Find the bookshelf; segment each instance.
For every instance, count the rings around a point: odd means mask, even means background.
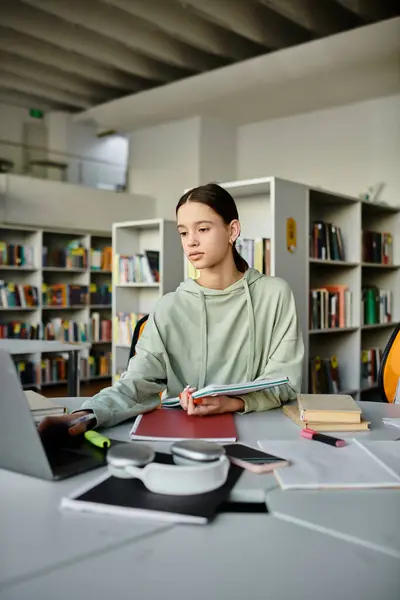
[[[62,325],[69,321],[68,339],[63,340],[82,344],[81,382],[111,378],[111,232],[88,232],[76,230],[38,228],[0,223],[0,282],[4,283],[0,288],[0,338],[27,336],[28,327],[38,326],[33,336],[43,339],[61,339],[63,335]],[[32,383],[24,386],[38,388],[65,383],[63,357],[49,357],[36,353],[34,358],[18,359],[29,370],[28,364],[34,362],[36,375]],[[67,289],[80,290],[81,294],[63,298],[59,305],[52,305],[48,301],[52,291],[61,290],[64,285]],[[29,285],[37,290],[37,306],[13,306],[21,303],[20,296]],[[93,268],[93,250],[97,250],[97,255],[101,254],[109,247],[109,263],[104,270],[98,262]],[[96,324],[101,335],[94,337]],[[69,247],[71,251],[64,251]]]
[[[400,320],[400,233],[400,208],[384,204],[373,204],[352,197],[273,177],[219,183],[230,192],[236,201],[242,226],[241,238],[251,239],[270,238],[270,274],[287,280],[294,294],[305,345],[305,356],[303,376],[303,391],[309,391],[311,384],[309,364],[311,359],[336,357],[340,378],[340,390],[351,394],[358,399],[376,399],[377,386],[375,381],[365,381],[365,366],[361,365],[362,350],[375,351],[383,350],[395,326]],[[310,318],[311,303],[310,290],[326,290],[325,286],[332,288],[347,288],[346,319],[340,326],[332,327],[334,320],[330,318],[329,327],[311,327]],[[390,293],[391,322],[364,323],[363,290],[367,285]],[[390,265],[364,259],[362,231],[388,232],[392,233]],[[333,250],[322,257],[315,256],[310,238],[315,222],[329,223],[340,229],[343,252],[339,258],[338,234],[334,232]],[[295,248],[288,249],[287,238],[288,219],[295,219],[297,236]],[[322,292],[321,298],[327,296],[331,307],[334,300],[339,302],[339,292]],[[185,277],[194,275],[194,271],[185,259],[184,272]]]
[[[112,239],[113,247],[112,316],[113,317],[112,372],[114,380],[127,366],[132,334],[137,318],[152,311],[158,299],[167,293],[175,291],[182,280],[183,268],[182,248],[175,221],[159,219],[146,220],[117,223],[113,225]]]

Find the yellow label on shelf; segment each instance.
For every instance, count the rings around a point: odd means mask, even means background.
[[[92,293],[97,291],[97,285],[93,283],[91,283],[89,287],[90,292]]]
[[[368,351],[364,351],[366,350],[362,351],[361,355],[361,359],[363,363],[368,363]]]
[[[291,218],[287,218],[286,232],[287,246],[287,250],[291,253],[295,253],[297,246],[297,225],[295,219]]]
[[[318,357],[316,357],[315,360],[315,368],[316,370],[320,370],[321,368],[321,359]]]
[[[334,369],[338,368],[338,363],[337,358],[336,356],[332,356],[331,361],[331,365],[333,369],[334,367]]]

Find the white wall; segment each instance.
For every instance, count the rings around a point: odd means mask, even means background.
[[[200,147],[199,143],[200,129],[200,118],[192,118],[184,120],[171,122],[158,126],[136,131],[130,134],[129,178],[129,192],[149,195],[157,199],[157,205],[156,212],[158,218],[175,219],[175,207],[184,189],[196,185],[199,179],[200,165]]]
[[[246,125],[238,128],[237,140],[237,175],[238,179],[272,175],[356,196],[374,183],[382,181],[387,184],[380,198],[394,204],[400,204],[400,95],[340,107]]]
[[[157,217],[171,219],[175,219],[175,206],[185,189],[215,180],[227,180],[235,177],[236,161],[236,129],[211,118],[196,117],[178,121],[174,121],[130,133],[129,178],[129,192],[149,195],[157,199]]]
[[[124,184],[128,153],[128,141],[126,137],[116,135],[97,139],[97,129],[94,124],[80,123],[73,122],[71,114],[60,111],[53,111],[45,114],[44,120],[33,119],[29,115],[28,109],[4,104],[0,104],[0,156],[12,160],[15,165],[14,172],[19,173],[23,172],[27,152],[17,145],[24,144],[24,124],[29,123],[43,124],[47,129],[47,148],[49,158],[69,163],[68,180],[72,183],[81,183],[88,186],[95,187],[99,184],[111,185]],[[49,178],[59,178],[59,171],[54,169],[48,172]],[[43,176],[42,169],[39,176]],[[10,142],[16,145],[5,144]]]

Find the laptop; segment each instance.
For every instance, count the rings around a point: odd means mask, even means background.
[[[47,436],[41,435],[35,423],[21,385],[17,370],[11,357],[7,351],[0,349],[0,468],[48,480],[56,480],[65,478],[106,465],[106,451],[92,445],[82,436],[73,437],[68,435],[56,436]]]

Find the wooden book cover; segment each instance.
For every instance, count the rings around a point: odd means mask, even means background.
[[[352,423],[314,422],[310,422],[300,419],[299,408],[295,405],[284,405],[282,409],[285,415],[289,417],[294,423],[303,429],[309,427],[315,431],[320,432],[330,432],[363,431],[369,430],[370,422],[363,420],[359,423],[350,424]]]
[[[300,418],[309,422],[316,422],[320,423],[324,422],[345,423],[349,423],[353,424],[361,422],[361,410],[357,404],[351,396],[343,394],[299,394],[297,398],[300,414]]]
[[[138,416],[131,430],[131,438],[141,440],[168,441],[175,441],[185,439],[199,439],[217,442],[225,442],[236,441],[237,435],[233,413],[228,413],[201,417],[189,416],[183,409],[167,408],[161,408]]]

